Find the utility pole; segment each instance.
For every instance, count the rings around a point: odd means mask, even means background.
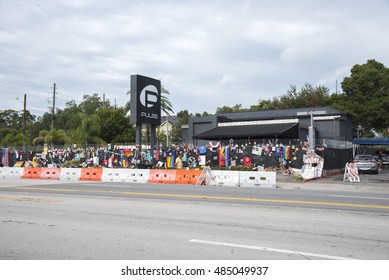
[[[56,83],[54,83],[53,92],[53,98],[52,105],[53,103],[52,110],[52,116],[51,129],[54,129],[54,121],[55,107],[56,91]]]
[[[23,115],[23,134],[25,134],[26,124],[26,98],[27,94],[24,94],[24,100]]]
[[[26,98],[27,94],[24,94],[24,99],[23,116],[23,152],[25,152],[25,140],[24,136],[25,138],[26,122]]]

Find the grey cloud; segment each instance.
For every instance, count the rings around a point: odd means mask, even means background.
[[[0,110],[22,108],[15,97],[28,93],[28,109],[38,116],[46,112],[54,81],[58,87],[58,106],[64,107],[66,102],[73,99],[80,102],[84,94],[98,93],[122,106],[128,101],[129,77],[133,74],[141,74],[161,79],[162,83],[171,93],[170,97],[175,111],[186,110],[193,113],[207,111],[213,114],[218,106],[231,106],[241,103],[245,108],[261,100],[284,94],[292,84],[300,87],[306,82],[329,87],[335,92],[335,83],[347,75],[352,66],[374,58],[387,65],[389,61],[388,47],[389,41],[385,35],[389,26],[387,18],[389,7],[385,1],[343,3],[338,1],[177,1],[141,1],[75,0],[53,1],[43,0],[35,3],[26,0],[0,1],[0,93],[1,101]]]

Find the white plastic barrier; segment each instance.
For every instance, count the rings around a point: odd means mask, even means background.
[[[239,171],[228,171],[212,170],[211,169],[210,174],[207,174],[206,183],[206,185],[217,186],[225,186],[238,187],[239,185]]]
[[[22,177],[24,170],[24,168],[16,167],[0,167],[0,179],[17,179]]]
[[[239,183],[240,187],[266,187],[270,188],[272,187],[276,187],[276,172],[271,172],[251,171],[247,171],[243,172],[240,172],[240,178]]]
[[[76,181],[80,180],[81,174],[81,169],[79,168],[61,168],[61,171],[60,180]]]
[[[128,181],[134,183],[148,183],[149,179],[150,171],[150,169],[129,169],[129,174]]]
[[[107,168],[103,168],[103,171],[101,181],[106,182],[129,182],[130,172],[130,170],[128,169],[119,169]]]
[[[349,180],[351,182],[360,182],[360,177],[359,175],[357,166],[353,163],[346,163],[344,176],[343,181],[347,181]]]

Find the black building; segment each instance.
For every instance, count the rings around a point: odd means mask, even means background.
[[[273,110],[249,112],[229,113],[224,113],[206,117],[190,117],[188,126],[182,128],[183,142],[192,142],[198,145],[202,145],[211,141],[216,141],[227,142],[233,139],[234,143],[270,140],[279,143],[287,143],[290,141],[302,141],[306,143],[309,132],[309,127],[313,124],[316,145],[322,145],[324,140],[333,139],[344,141],[352,141],[353,137],[353,127],[351,117],[344,112],[335,109],[330,107],[311,107],[309,108],[299,108],[280,110]]]

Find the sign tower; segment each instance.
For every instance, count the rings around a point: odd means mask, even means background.
[[[139,75],[131,75],[131,124],[136,124],[136,144],[141,145],[142,133],[142,124],[149,124],[151,127],[150,144],[153,148],[156,144],[156,127],[161,124],[161,82],[155,79]]]

